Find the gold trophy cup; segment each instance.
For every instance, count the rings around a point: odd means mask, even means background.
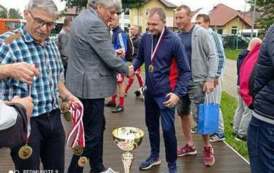
[[[144,133],[141,129],[133,127],[121,127],[113,130],[112,133],[113,139],[117,146],[124,152],[122,155],[122,160],[124,168],[124,172],[127,173],[131,172],[130,171],[131,164],[133,159],[133,154],[130,152],[132,151],[138,147],[141,143],[143,138],[144,138]]]

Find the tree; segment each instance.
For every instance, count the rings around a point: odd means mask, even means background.
[[[7,9],[1,5],[0,6],[0,18],[7,18]]]
[[[18,9],[10,8],[8,14],[9,18],[20,19],[24,18],[20,15],[20,11]]]
[[[70,7],[75,7],[75,6],[79,8],[84,8],[86,5],[87,4],[87,0],[66,0],[67,2],[67,6]]]
[[[274,7],[273,9],[274,4],[274,0],[256,0],[256,12],[258,12],[260,17],[256,19],[256,23],[255,24],[257,28],[260,28],[265,30],[266,31],[269,27],[271,25],[274,23]],[[255,0],[250,0],[249,3],[251,4],[252,8],[254,8],[254,4]]]
[[[122,3],[123,9],[138,7],[139,7],[147,0],[122,0]],[[87,3],[87,0],[65,0],[67,1],[67,5],[68,7],[72,7],[75,6],[79,8],[77,9],[81,9],[85,7]]]

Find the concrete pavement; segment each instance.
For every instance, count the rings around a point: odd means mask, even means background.
[[[236,61],[234,60],[226,59],[225,64],[224,74],[223,81],[223,91],[227,92],[229,94],[234,97],[237,97],[238,93],[237,95],[237,74]]]

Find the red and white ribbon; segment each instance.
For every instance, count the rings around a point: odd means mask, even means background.
[[[83,148],[85,147],[85,137],[83,121],[83,111],[84,109],[82,104],[78,103],[72,103],[70,108],[70,112],[72,115],[72,129],[69,134],[68,136],[67,145],[71,146],[71,148],[73,148],[77,146],[79,146]]]
[[[153,36],[152,38],[151,53],[151,63],[152,65],[155,57],[155,55],[156,53],[162,40],[165,30],[165,27],[164,27],[161,32],[160,36],[157,42],[154,51],[153,48]]]

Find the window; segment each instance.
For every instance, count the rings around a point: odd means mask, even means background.
[[[217,33],[222,35],[223,33],[223,29],[217,29]]]
[[[149,8],[145,10],[145,16],[148,16],[149,14],[150,9]]]
[[[125,16],[126,15],[130,15],[130,9],[126,8],[124,11]]]
[[[231,34],[236,35],[238,33],[238,29],[237,26],[233,26],[231,30]]]

